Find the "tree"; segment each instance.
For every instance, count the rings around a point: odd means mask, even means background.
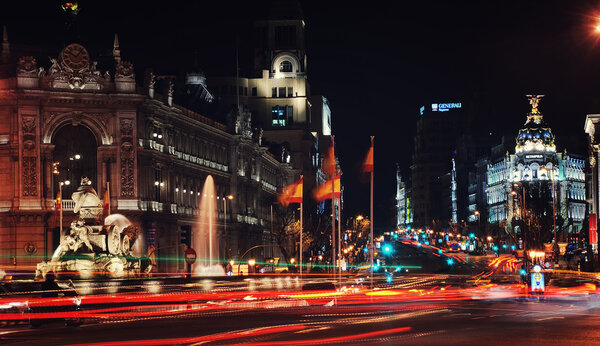
[[[552,192],[548,181],[529,182],[526,186],[526,204],[527,208],[524,215],[526,227],[524,228],[525,232],[524,239],[526,240],[528,248],[542,250],[544,249],[544,243],[550,243],[554,237],[554,210],[552,204]],[[561,216],[557,214],[556,225],[557,239],[562,231],[562,227],[558,227],[564,222]]]
[[[290,241],[295,238],[297,231],[299,232],[294,225],[296,221],[295,208],[291,206],[286,207],[276,204],[274,209],[274,213],[277,221],[273,228],[273,236],[283,256],[286,263],[290,263],[290,259],[295,256],[295,248],[293,245],[290,249],[289,245]]]

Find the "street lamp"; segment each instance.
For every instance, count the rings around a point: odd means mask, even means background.
[[[554,227],[553,231],[554,235],[553,237],[553,241],[556,245],[557,240],[556,237],[556,221],[555,200],[555,184],[554,179],[555,181],[554,174],[554,170],[549,168],[543,167],[539,169],[541,170],[539,171],[544,171],[550,174],[551,174],[552,188],[552,195],[553,215],[553,227]]]
[[[224,213],[224,229],[225,249],[225,257],[226,259],[228,255],[227,242],[226,224],[227,216],[226,201],[227,199],[231,200],[234,198],[233,195],[228,195],[223,197]]]
[[[480,222],[480,213],[477,209],[474,213],[477,217],[478,223],[478,232],[481,233]]]

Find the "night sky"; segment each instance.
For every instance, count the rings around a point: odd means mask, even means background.
[[[324,94],[331,102],[333,127],[344,177],[346,215],[369,212],[368,180],[359,173],[360,163],[369,146],[369,135],[375,135],[376,205],[375,223],[377,228],[393,224],[396,162],[406,174],[411,164],[415,127],[419,106],[433,102],[477,102],[479,123],[483,133],[514,135],[524,122],[529,105],[524,95],[532,93],[546,94],[540,107],[557,137],[558,149],[585,154],[584,120],[587,113],[600,113],[600,98],[597,89],[600,84],[600,35],[595,36],[596,15],[600,15],[600,1],[551,0],[529,1],[374,1],[301,1],[307,32],[308,75],[313,94]],[[80,41],[97,61],[111,53],[114,32],[119,34],[122,57],[133,62],[139,74],[147,67],[153,67],[161,73],[183,74],[193,66],[195,52],[200,67],[208,76],[235,75],[235,38],[239,36],[240,60],[243,75],[251,65],[251,21],[266,17],[269,1],[236,2],[180,1],[80,1],[79,29]],[[0,23],[8,26],[11,44],[28,49],[36,47],[42,57],[48,53],[55,57],[67,41],[58,1],[3,2],[0,6]],[[38,63],[47,66],[48,62],[41,58]]]

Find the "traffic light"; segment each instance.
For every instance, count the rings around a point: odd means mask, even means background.
[[[383,253],[386,255],[387,255],[391,254],[392,250],[392,249],[391,245],[387,244],[384,244],[382,248],[383,249]]]
[[[185,226],[181,226],[180,242],[181,244],[185,244],[189,247],[187,248],[191,247],[191,226],[187,225],[183,225]]]

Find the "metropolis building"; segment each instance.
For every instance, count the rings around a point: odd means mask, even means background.
[[[512,223],[515,217],[520,218],[522,197],[514,198],[515,194],[520,197],[521,191],[526,191],[536,183],[543,188],[549,189],[547,195],[548,203],[552,203],[552,191],[554,187],[554,207],[555,219],[561,221],[556,227],[567,230],[559,240],[565,241],[567,232],[570,235],[579,231],[586,216],[586,190],[585,173],[586,165],[585,158],[565,152],[557,152],[554,134],[543,118],[543,114],[539,111],[538,106],[539,101],[542,96],[529,96],[532,108],[522,129],[520,129],[516,137],[515,154],[507,153],[502,157],[487,164],[487,182],[485,191],[487,199],[487,221],[491,224],[498,224],[507,229],[513,227]],[[524,203],[528,205],[531,192],[525,192],[526,196]]]
[[[115,35],[112,60],[103,71],[83,45],[72,43],[52,53],[50,58],[12,51],[5,28],[3,37],[0,70],[0,264],[4,268],[33,269],[37,263],[51,256],[59,241],[59,218],[55,203],[59,184],[62,184],[63,226],[67,227],[74,218],[71,196],[82,176],[88,176],[99,196],[104,196],[109,182],[111,212],[123,214],[142,228],[143,251],[154,248],[159,272],[185,271],[181,230],[195,230],[200,195],[207,176],[212,176],[215,182],[220,259],[234,258],[255,245],[272,244],[270,208],[276,200],[277,189],[297,179],[299,172],[261,146],[261,135],[253,129],[249,118],[237,113],[233,129],[175,103],[175,77],[158,75],[150,71],[145,76],[143,85],[136,84],[134,65],[122,59],[118,41]],[[262,248],[251,254],[257,261],[278,255],[270,248]],[[294,85],[294,90],[286,88],[285,100],[296,101],[296,91],[306,100],[299,86]],[[293,72],[301,68],[302,60],[291,60]],[[262,96],[266,87],[258,85]],[[297,104],[276,102],[282,106]],[[299,115],[302,106],[296,106]],[[53,171],[53,163],[59,164]]]

